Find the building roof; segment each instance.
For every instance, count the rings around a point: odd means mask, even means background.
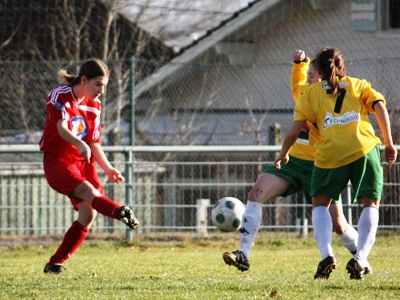
[[[184,48],[180,49],[180,53],[167,64],[152,75],[145,78],[142,82],[138,83],[135,89],[135,96],[138,97],[144,92],[163,82],[182,67],[185,63],[194,62],[203,53],[209,50],[217,44],[223,41],[235,32],[262,14],[267,10],[272,8],[283,0],[255,0],[253,1],[249,1],[247,6],[232,14],[226,19],[222,21],[216,26],[208,30],[204,35],[188,44]]]
[[[174,48],[176,52],[180,52],[194,43],[198,40],[209,34],[230,20],[235,18],[242,12],[261,0],[199,0],[193,1],[171,0],[166,1],[148,0],[124,0],[125,4],[122,9],[122,13],[127,17],[165,42],[169,46]]]

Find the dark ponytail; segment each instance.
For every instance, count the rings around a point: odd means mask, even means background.
[[[332,88],[332,95],[337,96],[339,93],[339,85],[337,81],[337,76],[340,80],[345,74],[344,73],[345,68],[344,61],[343,57],[340,51],[334,48],[324,47],[317,54],[315,59],[320,73],[321,73],[321,79],[327,81]]]
[[[80,68],[78,76],[69,74],[65,69],[60,70],[59,74],[62,79],[61,84],[64,85],[73,86],[80,83],[81,77],[84,76],[89,80],[90,80],[99,76],[104,76],[108,78],[109,76],[109,72],[108,68],[105,63],[98,59],[90,59],[82,64]]]

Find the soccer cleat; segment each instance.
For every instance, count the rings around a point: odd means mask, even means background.
[[[237,251],[231,252],[225,252],[223,255],[223,260],[224,260],[226,264],[234,266],[239,270],[243,272],[248,270],[249,268],[249,262],[246,256],[242,251],[238,250]]]
[[[368,275],[373,274],[373,270],[371,266],[369,264],[368,266],[364,268],[364,275]]]
[[[55,264],[50,266],[47,264],[46,264],[43,272],[46,273],[59,274],[63,272],[63,269],[67,270],[66,269],[62,264]]]
[[[122,206],[121,205],[120,212],[121,221],[126,224],[129,228],[133,229],[137,229],[138,228],[140,224],[138,220],[136,218],[131,208],[127,206]]]
[[[363,280],[364,278],[365,272],[365,268],[362,267],[358,260],[357,260],[353,258],[347,263],[346,268],[346,269],[350,275],[350,279]]]
[[[337,266],[335,257],[331,256],[329,256],[320,262],[317,268],[317,270],[314,276],[314,279],[328,279],[330,275],[330,274],[336,267]]]
[[[370,266],[368,262],[367,263],[367,267],[364,268],[364,275],[368,275],[373,274],[373,270],[371,266]],[[351,251],[351,252],[354,256],[357,252],[356,249],[355,251]]]

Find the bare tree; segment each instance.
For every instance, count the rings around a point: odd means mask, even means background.
[[[7,9],[14,14],[21,17],[17,19],[11,18],[4,20],[8,27],[3,27],[3,33],[9,32],[7,37],[0,40],[0,58],[14,55],[16,60],[37,61],[36,68],[41,69],[47,66],[47,70],[36,74],[35,84],[43,86],[43,91],[36,88],[33,92],[28,90],[32,85],[27,79],[33,77],[32,70],[24,68],[28,64],[15,68],[10,63],[10,72],[19,78],[14,82],[19,82],[22,87],[17,89],[11,84],[4,84],[6,93],[1,97],[4,104],[8,95],[13,95],[12,100],[20,109],[20,116],[8,125],[1,121],[2,125],[27,130],[43,128],[42,122],[35,124],[29,123],[33,108],[42,107],[43,99],[48,92],[58,81],[55,75],[57,70],[61,67],[76,71],[81,61],[91,57],[99,57],[108,63],[111,69],[113,78],[106,95],[102,97],[104,108],[102,116],[105,125],[112,122],[121,123],[121,112],[129,103],[127,95],[130,68],[127,62],[132,55],[136,56],[139,61],[143,55],[149,59],[160,60],[165,53],[167,60],[173,49],[164,50],[165,46],[135,24],[122,16],[119,12],[127,5],[125,1],[108,0],[106,4],[99,0],[90,0],[82,2],[73,0],[57,0],[57,3],[51,3],[52,9],[48,11],[44,1],[34,0],[29,2],[27,9],[17,6],[4,7],[4,18],[9,16]],[[37,21],[46,18],[46,29]],[[25,96],[28,92],[31,99],[27,102]],[[6,73],[6,65],[2,69]],[[140,70],[136,74],[142,74]]]

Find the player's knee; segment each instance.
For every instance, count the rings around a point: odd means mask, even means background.
[[[97,197],[101,196],[101,193],[96,189],[91,184],[87,182],[84,182],[82,183],[76,187],[72,194],[73,197],[79,198],[89,202],[95,197]]]
[[[377,209],[379,209],[379,206],[380,202],[381,201],[377,200],[370,199],[366,197],[362,197],[361,200],[363,208],[368,207],[373,207]]]

